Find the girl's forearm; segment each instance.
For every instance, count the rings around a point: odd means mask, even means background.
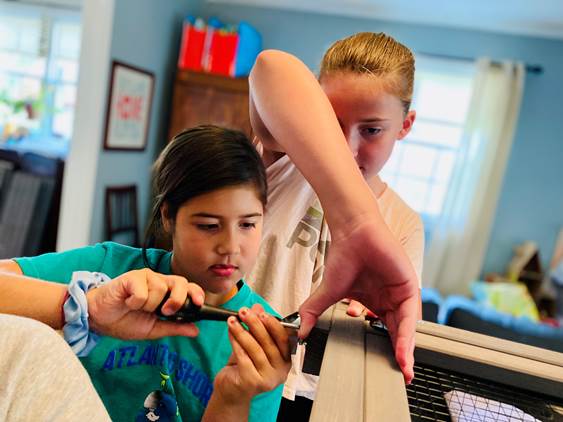
[[[17,273],[11,272],[0,266],[0,313],[12,314],[27,317],[38,320],[56,329],[61,329],[63,325],[62,307],[64,298],[66,294],[66,286],[61,284],[43,281],[27,277]]]
[[[311,184],[325,207],[328,221],[337,227],[348,226],[360,215],[373,213],[377,206],[375,198],[364,180],[350,151],[331,105],[315,77],[303,63],[292,55],[279,51],[268,50],[260,54],[250,76],[250,86],[252,97],[261,120],[268,131],[289,156]]]
[[[212,395],[204,413],[202,420],[202,422],[214,422],[218,421],[223,422],[231,422],[248,421],[249,417],[250,401],[242,399],[236,402],[228,401],[223,400],[216,390]]]

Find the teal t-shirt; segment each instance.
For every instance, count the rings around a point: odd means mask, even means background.
[[[200,333],[197,338],[169,337],[158,340],[126,341],[104,336],[90,354],[81,360],[89,374],[112,419],[116,421],[166,421],[173,420],[196,421],[200,420],[213,390],[213,382],[216,375],[226,364],[232,351],[225,322],[215,321],[201,321],[196,323]],[[141,249],[107,242],[61,253],[52,253],[30,258],[15,259],[25,275],[49,281],[68,283],[74,271],[84,271],[101,272],[113,278],[131,270],[145,268]],[[279,385],[275,390],[258,395],[251,401],[250,421],[275,421],[279,407],[283,385]],[[266,301],[244,284],[238,293],[223,306],[228,309],[237,310],[243,306],[250,307],[257,302],[263,305],[266,311],[275,314]],[[146,254],[151,267],[160,273],[171,274],[171,253],[163,250],[149,249]]]

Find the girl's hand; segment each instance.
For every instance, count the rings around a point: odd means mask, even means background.
[[[420,311],[420,298],[417,278],[412,265],[401,246],[384,225],[377,219],[367,216],[359,225],[343,234],[334,235],[321,284],[300,308],[301,323],[300,338],[306,338],[321,313],[329,306],[346,296],[365,305],[382,319],[388,329],[395,352],[395,357],[407,383],[411,382],[414,376],[414,343],[416,323]]]
[[[365,313],[365,317],[376,318],[376,315],[368,309],[361,303],[355,300],[346,299],[342,301],[348,303],[347,314],[353,317],[360,317]]]
[[[260,393],[272,390],[285,381],[291,365],[288,335],[284,327],[272,316],[265,313],[262,305],[256,304],[250,309],[242,308],[239,312],[239,317],[248,326],[249,332],[233,317],[228,319],[229,336],[233,350],[232,354],[227,364],[217,375],[215,382],[215,393],[219,394],[225,405],[240,405],[244,403],[249,404],[251,399]]]
[[[161,320],[156,316],[155,310],[169,291],[170,296],[163,306],[161,311],[166,315],[171,315],[181,308],[188,296],[197,305],[202,305],[204,300],[204,293],[200,286],[188,282],[184,277],[160,274],[148,269],[130,271],[97,288],[90,290],[87,294],[90,327],[94,331],[101,334],[124,339],[153,339],[168,336],[182,336],[195,337],[198,333],[197,327],[191,323],[179,324],[175,322]]]

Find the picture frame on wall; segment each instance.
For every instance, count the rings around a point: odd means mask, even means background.
[[[142,151],[146,148],[151,112],[155,78],[153,73],[125,63],[113,60],[112,65],[107,108],[104,144],[104,150]]]

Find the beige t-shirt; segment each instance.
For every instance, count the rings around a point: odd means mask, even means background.
[[[268,191],[268,202],[265,216],[262,245],[256,263],[248,278],[248,282],[252,288],[269,302],[274,309],[284,316],[296,311],[316,287],[322,278],[326,253],[330,243],[330,235],[320,203],[314,191],[299,170],[293,165],[288,156],[284,155],[267,168]],[[392,233],[402,244],[414,267],[420,283],[422,268],[424,244],[424,233],[421,218],[391,188],[387,187],[378,199],[381,214]]]

